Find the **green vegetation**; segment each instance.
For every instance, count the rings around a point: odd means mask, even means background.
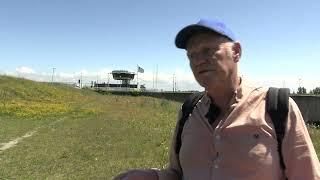
[[[114,175],[130,167],[156,167],[160,168],[166,165],[168,146],[180,104],[175,102],[148,97],[141,97],[102,95],[86,90],[81,90],[59,84],[40,83],[22,79],[0,76],[0,91],[3,95],[0,101],[0,144],[24,136],[27,132],[36,131],[31,137],[25,138],[16,146],[0,152],[0,179],[109,179]]]
[[[0,179],[109,179],[120,172],[130,168],[148,168],[152,167],[161,168],[166,166],[169,142],[174,129],[177,113],[181,103],[148,97],[138,96],[127,96],[101,95],[88,90],[81,90],[59,84],[41,83],[4,76],[0,76],[0,148],[5,143],[22,136],[29,132],[36,132],[30,137],[23,138],[15,147],[0,152]],[[320,130],[310,126],[309,130],[319,155],[320,149]]]
[[[310,90],[308,94],[307,91],[307,89],[304,87],[298,87],[296,94],[294,91],[293,94],[303,95],[318,96],[320,95],[320,87],[316,87],[316,88]]]
[[[311,138],[316,151],[319,159],[320,161],[320,127],[318,126],[309,126],[308,129],[309,133]]]
[[[47,117],[63,115],[77,110],[81,106],[82,102],[87,102],[92,100],[89,91],[85,92],[60,84],[41,83],[28,80],[4,76],[0,76],[0,98],[1,102],[0,106],[1,112],[0,110],[1,115],[6,115],[13,116],[19,118],[43,118]],[[97,110],[97,108],[92,109],[88,108],[84,110],[86,113]],[[78,112],[84,112],[82,111],[78,110]]]
[[[19,136],[27,130],[47,124],[55,119],[56,119],[66,116],[73,116],[77,117],[84,116],[91,114],[95,114],[103,110],[98,106],[94,106],[96,102],[97,96],[92,91],[83,91],[60,84],[41,83],[23,79],[4,76],[0,76],[0,122],[1,126],[0,133],[0,142],[5,142],[9,140],[9,138]]]

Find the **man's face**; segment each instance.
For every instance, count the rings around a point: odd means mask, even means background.
[[[227,84],[227,81],[230,81],[232,76],[236,75],[236,69],[238,58],[237,60],[233,59],[234,55],[233,49],[234,43],[229,41],[224,37],[217,34],[211,33],[200,33],[192,36],[189,40],[187,44],[187,55],[189,59],[190,65],[196,80],[202,86],[206,88],[213,86],[222,85]]]

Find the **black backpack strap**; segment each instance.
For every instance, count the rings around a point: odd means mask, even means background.
[[[199,92],[191,95],[186,99],[182,106],[182,115],[180,120],[179,118],[178,127],[176,138],[175,150],[176,154],[179,154],[182,143],[181,141],[181,137],[184,126],[185,123],[192,112],[194,108],[200,99],[203,97],[204,93],[205,92]]]
[[[282,141],[284,137],[285,133],[285,126],[288,114],[289,95],[290,91],[288,88],[283,88],[277,89],[279,88],[270,87],[267,93],[267,97],[266,101],[267,105],[267,111],[269,114],[273,122],[276,133],[278,145],[278,150],[280,162],[280,165],[283,170],[285,170],[285,164],[283,159],[282,150]]]

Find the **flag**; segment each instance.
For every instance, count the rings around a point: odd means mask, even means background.
[[[137,71],[141,73],[144,73],[144,69],[138,66],[137,65],[138,70]]]

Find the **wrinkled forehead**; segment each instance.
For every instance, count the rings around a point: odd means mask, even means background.
[[[199,45],[203,44],[218,45],[225,42],[232,42],[226,37],[221,35],[214,32],[207,31],[205,32],[200,32],[196,33],[193,35],[188,39],[186,48],[187,50]]]

